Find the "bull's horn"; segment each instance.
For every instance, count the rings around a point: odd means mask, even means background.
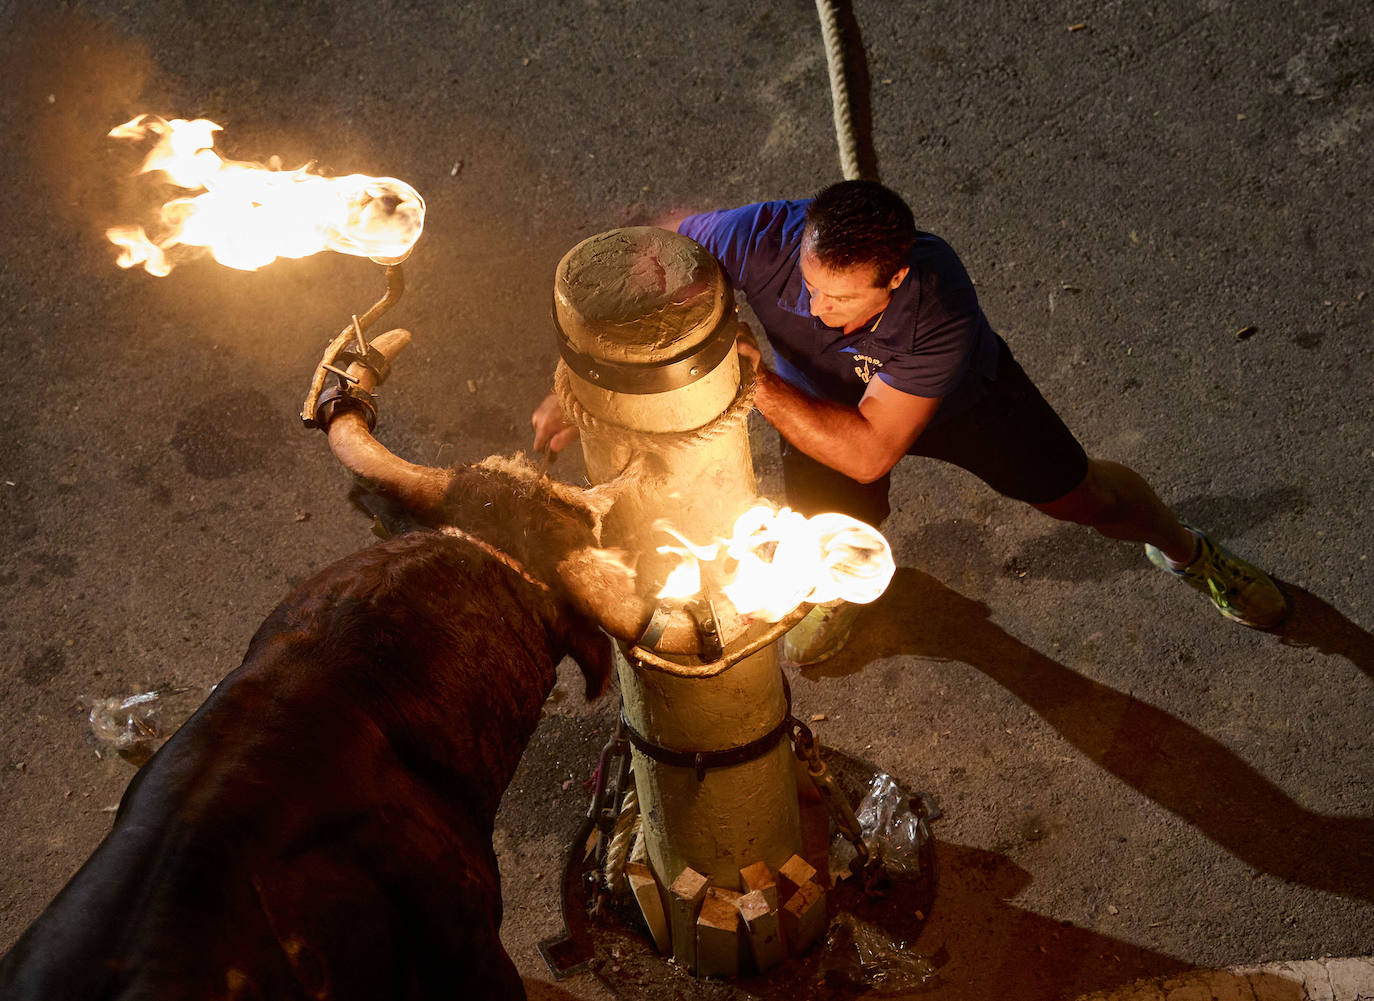
[[[598,623],[609,634],[630,644],[639,643],[657,607],[655,602],[637,593],[634,574],[613,551],[588,547],[574,552],[558,563],[557,572],[574,606]],[[652,644],[654,649],[664,654],[701,654],[702,642],[696,622],[685,610],[678,608],[671,612],[662,633]],[[728,646],[746,632],[748,625],[727,603],[718,610],[720,640]]]
[[[331,450],[342,465],[360,479],[371,489],[395,499],[421,521],[436,521],[452,473],[446,470],[414,464],[392,453],[375,439],[361,410],[356,407],[339,408],[328,425],[327,432]],[[371,345],[391,363],[410,341],[409,331],[397,328],[383,333],[372,340]],[[374,369],[356,361],[347,370],[358,388],[371,393],[378,381]]]

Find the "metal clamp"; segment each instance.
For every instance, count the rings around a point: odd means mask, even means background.
[[[380,369],[372,358],[373,350],[365,341],[364,332],[384,313],[399,300],[404,291],[405,285],[402,269],[398,263],[385,267],[386,289],[384,295],[360,317],[353,315],[350,322],[328,345],[319,364],[315,367],[310,386],[299,415],[306,428],[325,428],[318,421],[322,411],[321,399],[325,391],[325,381],[331,372],[350,382],[354,379],[334,363],[348,354],[348,361],[361,361],[379,375],[378,383],[386,369],[384,357]],[[348,347],[350,340],[357,350],[351,352]],[[368,427],[376,423],[374,415]]]
[[[327,431],[330,423],[339,409],[353,409],[361,412],[366,420],[369,432],[375,429],[377,418],[376,396],[358,386],[340,379],[337,383],[324,389],[319,395],[314,414],[314,425]]]
[[[334,364],[344,369],[351,364],[359,364],[371,371],[378,385],[389,376],[390,362],[385,355],[369,342],[364,352],[349,349],[342,351],[335,357]]]
[[[691,618],[696,629],[700,647],[700,657],[707,661],[716,661],[723,657],[725,652],[714,602],[709,597],[701,596],[685,603],[668,599],[660,600],[633,649],[640,650],[656,647],[671,621],[672,615],[681,608]]]

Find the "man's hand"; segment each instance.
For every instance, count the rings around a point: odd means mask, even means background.
[[[532,415],[531,419],[534,430],[534,450],[538,452],[547,450],[551,456],[560,452],[568,445],[577,439],[579,435],[578,429],[569,423],[563,413],[557,395],[551,392],[538,406]]]
[[[736,349],[742,361],[747,363],[757,375],[763,367],[761,352],[752,329],[746,323],[738,322],[736,330]]]

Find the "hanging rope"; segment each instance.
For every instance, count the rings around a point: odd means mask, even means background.
[[[849,88],[845,70],[845,45],[834,0],[816,0],[816,7],[821,23],[831,91],[834,123],[843,178],[848,181],[861,178],[857,138],[853,120]]]

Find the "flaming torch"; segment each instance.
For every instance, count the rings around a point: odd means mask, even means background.
[[[219,263],[239,270],[255,270],[279,258],[300,258],[327,250],[368,258],[387,267],[385,295],[361,317],[355,316],[326,350],[300,415],[307,426],[314,426],[327,373],[334,372],[342,380],[338,395],[359,395],[349,390],[357,381],[345,373],[338,363],[370,356],[362,332],[398,300],[405,287],[399,264],[408,256],[423,230],[425,204],[413,187],[397,179],[354,174],[329,178],[313,171],[311,163],[295,169],[224,159],[212,149],[219,124],[206,120],[165,119],[144,113],[108,132],[115,139],[153,142],[137,174],[155,174],[185,193],[164,203],[157,211],[152,233],[138,223],[107,228],[105,236],[121,250],[116,264],[125,269],[141,265],[151,276],[166,277],[178,261],[205,250]]]
[[[661,599],[689,599],[703,592],[702,563],[714,569],[718,589],[742,616],[775,623],[785,619],[799,607],[838,601],[866,604],[882,595],[896,568],[887,541],[875,528],[841,513],[827,513],[808,518],[786,507],[778,509],[767,503],[753,506],[735,521],[731,535],[708,545],[694,545],[665,520],[657,521],[654,527],[676,538],[681,545],[661,545],[657,552],[678,554],[682,561],[671,573],[657,596]]]

